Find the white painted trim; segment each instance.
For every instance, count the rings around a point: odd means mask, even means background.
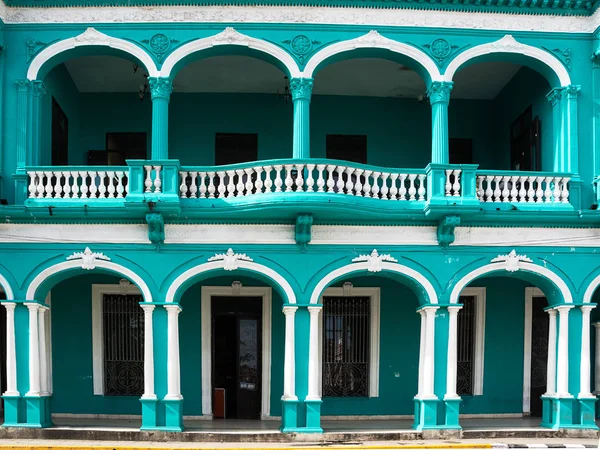
[[[281,48],[269,42],[242,34],[230,27],[228,27],[223,31],[213,36],[194,40],[179,47],[168,56],[164,62],[160,71],[160,76],[165,77],[169,77],[173,76],[172,71],[178,62],[190,55],[216,46],[231,45],[247,47],[269,55],[282,63],[287,69],[289,78],[301,77],[301,74],[297,64],[289,54]]]
[[[36,224],[0,224],[0,243],[83,243],[87,245],[97,243],[133,243],[148,244],[148,233],[146,224],[59,224],[34,223]]]
[[[461,292],[461,296],[471,296],[475,297],[475,330],[473,380],[473,396],[483,395],[484,373],[485,351],[485,334],[486,312],[486,287],[467,287]]]
[[[379,397],[380,369],[380,305],[381,291],[379,287],[352,287],[351,296],[356,297],[370,297],[370,318],[369,355],[369,388],[368,397],[373,398]],[[319,326],[318,331],[319,341],[318,362],[318,372],[319,376],[318,387],[319,397],[322,397],[322,369],[323,357],[322,353],[323,333],[323,314],[319,314]],[[340,287],[332,287],[325,289],[320,298],[320,304],[323,304],[323,297],[345,297],[344,288]]]
[[[52,293],[53,292],[49,291],[45,302],[48,307],[48,310],[45,316],[46,322],[46,341],[47,349],[46,349],[48,361],[47,373],[48,379],[47,383],[49,395],[53,395],[53,366],[52,347],[53,349],[52,341],[53,337],[52,328],[52,312],[51,301]]]
[[[466,286],[474,280],[484,275],[495,272],[507,271],[507,269],[515,269],[537,274],[551,281],[560,291],[563,297],[564,303],[573,303],[572,296],[570,290],[564,281],[560,277],[550,270],[546,268],[533,263],[518,261],[515,262],[506,261],[502,262],[497,262],[485,265],[470,272],[458,281],[452,290],[450,298],[450,303],[457,303],[459,295]],[[515,267],[510,266],[512,263]]]
[[[285,278],[269,267],[251,261],[237,260],[238,269],[243,269],[261,274],[270,279],[280,287],[286,295],[287,299],[287,303],[293,304],[297,303],[294,291]],[[218,270],[224,270],[225,264],[225,260],[219,260],[198,265],[189,269],[177,277],[173,282],[169,288],[166,297],[166,302],[171,303],[175,301],[175,296],[182,285],[192,278],[203,273]]]
[[[571,80],[568,72],[562,63],[550,53],[539,48],[517,42],[511,35],[506,35],[497,41],[476,46],[465,51],[456,56],[449,64],[443,76],[443,81],[452,81],[457,70],[468,61],[477,57],[493,53],[506,53],[521,54],[540,61],[550,68],[556,74],[561,86],[567,86],[571,84]]]
[[[93,369],[93,391],[94,395],[104,395],[104,345],[103,314],[103,295],[106,294],[110,295],[121,294],[133,295],[140,294],[139,288],[134,285],[123,287],[117,284],[92,284],[92,347]]]
[[[272,287],[248,287],[242,286],[240,290],[235,290],[230,286],[201,286],[201,354],[202,414],[212,417],[212,309],[212,297],[224,296],[229,297],[239,296],[240,298],[247,297],[262,297],[262,332],[261,337],[262,341],[261,362],[261,420],[270,417],[271,388],[272,328]]]
[[[298,307],[294,306],[284,306],[283,311],[285,318],[284,358],[284,374],[283,393],[282,400],[287,401],[291,400],[296,402],[297,398],[295,388],[295,333],[295,317]]]
[[[313,78],[316,70],[320,64],[338,54],[358,49],[371,48],[384,49],[396,53],[404,55],[415,61],[425,69],[432,81],[441,81],[443,78],[437,66],[429,56],[415,47],[404,43],[387,38],[381,35],[377,31],[373,30],[367,34],[354,39],[347,40],[330,45],[319,51],[309,59],[301,76],[307,78]]]
[[[294,225],[280,224],[263,225],[241,224],[165,224],[165,244],[211,244],[222,243],[230,246],[236,244],[290,244],[295,245]],[[147,242],[147,231],[145,230],[145,238]],[[0,230],[2,230],[2,225],[0,225]]]
[[[116,49],[131,55],[143,64],[151,77],[158,77],[159,73],[153,60],[142,48],[129,41],[109,36],[98,31],[93,28],[88,28],[85,32],[75,37],[62,40],[43,49],[31,62],[27,74],[27,79],[32,80],[36,80],[40,70],[45,63],[59,54],[72,49],[83,46],[102,46]],[[96,19],[91,22],[97,22]]]
[[[152,296],[150,290],[144,280],[133,271],[119,264],[109,261],[95,259],[95,267],[114,272],[128,279],[135,284],[140,290],[144,298],[144,302],[152,303]],[[44,281],[50,277],[60,272],[79,268],[80,270],[83,262],[79,259],[77,260],[71,260],[53,265],[45,269],[36,276],[29,286],[26,293],[26,298],[32,300],[36,297],[37,290]]]
[[[523,383],[523,393],[522,404],[523,412],[526,416],[530,414],[531,395],[530,391],[531,389],[531,357],[532,335],[532,298],[538,296],[544,296],[542,292],[537,288],[533,287],[525,287],[524,310],[524,356]],[[542,295],[536,295],[536,293],[540,293]]]
[[[591,303],[593,295],[600,284],[600,275],[598,275],[592,280],[586,289],[583,298],[583,303]]]
[[[581,346],[580,367],[580,391],[577,398],[595,398],[591,391],[591,360],[590,337],[590,331],[591,325],[590,314],[595,305],[587,305],[581,307],[582,319],[582,331],[581,336],[582,342]]]
[[[382,270],[401,274],[411,279],[422,287],[428,296],[429,303],[434,304],[438,304],[437,295],[435,289],[429,280],[420,273],[415,270],[401,264],[388,262],[381,262],[381,266]],[[369,262],[360,262],[346,265],[334,270],[321,279],[312,292],[310,299],[310,304],[317,304],[321,296],[324,289],[333,281],[346,275],[357,272],[368,272],[369,266]]]
[[[12,288],[5,277],[4,276],[0,274],[0,286],[2,290],[3,290],[5,294],[6,300],[14,300],[14,296]]]

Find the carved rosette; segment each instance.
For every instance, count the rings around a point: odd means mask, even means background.
[[[312,92],[313,86],[313,78],[292,78],[290,84],[290,90],[294,101],[298,99],[303,99],[310,100]]]
[[[148,77],[149,85],[152,99],[161,98],[169,100],[172,92],[172,81],[168,78]]]
[[[438,103],[442,102],[448,104],[450,100],[451,91],[453,87],[453,82],[442,82],[434,81],[431,85],[427,92],[427,96],[428,96],[431,104]]]
[[[565,89],[561,87],[557,88],[555,88],[550,91],[547,95],[547,100],[552,104],[550,105],[555,106],[562,99],[563,95]]]

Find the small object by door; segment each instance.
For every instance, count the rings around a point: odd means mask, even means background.
[[[213,416],[216,418],[226,418],[226,390],[223,388],[214,388],[214,394],[213,392],[214,400],[214,405]]]

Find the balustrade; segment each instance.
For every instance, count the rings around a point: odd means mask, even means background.
[[[505,175],[493,173],[477,175],[477,197],[482,202],[527,203],[569,203],[569,176],[559,176],[555,174],[514,172]]]
[[[129,169],[125,167],[98,168],[97,170],[80,170],[74,167],[69,170],[50,168],[28,171],[29,182],[28,187],[28,198],[47,199],[121,199],[127,197],[129,185]]]
[[[312,163],[299,163],[264,165],[239,169],[227,169],[212,171],[199,168],[186,168],[180,172],[180,198],[219,198],[224,199],[270,193],[326,193],[398,201],[426,201],[426,173],[411,173],[385,172],[335,164],[322,164],[318,162]]]

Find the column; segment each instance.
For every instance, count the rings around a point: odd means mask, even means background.
[[[144,392],[142,399],[153,400],[157,398],[155,394],[154,383],[154,363],[153,314],[155,307],[154,305],[143,304],[141,306],[144,312]]]
[[[167,344],[168,348],[167,353],[167,394],[165,400],[182,400],[180,389],[180,369],[179,346],[178,317],[181,310],[180,305],[165,305],[168,317],[167,330]]]
[[[600,393],[600,322],[594,322],[595,332],[595,359],[594,394],[599,395]]]
[[[39,337],[40,365],[40,380],[41,396],[50,396],[49,381],[49,370],[48,372],[49,364],[47,351],[46,334],[46,313],[49,308],[45,306],[40,306],[38,313]]]
[[[26,305],[29,311],[29,390],[26,395],[29,396],[40,396],[40,359],[39,336],[39,316],[38,311],[41,306],[37,303],[27,303]]]
[[[17,103],[16,107],[17,123],[16,143],[15,147],[17,164],[17,171],[24,171],[25,167],[27,164],[26,158],[27,154],[27,127],[28,105],[28,95],[30,82],[26,79],[19,79],[15,81],[17,89]]]
[[[308,309],[310,316],[310,332],[309,351],[308,374],[308,392],[306,400],[320,400],[319,389],[319,317],[322,307],[320,306],[310,306]]]
[[[591,386],[590,373],[591,375],[590,356],[590,312],[596,306],[590,305],[581,306],[582,320],[582,335],[580,371],[580,390],[578,398],[595,398],[590,391]]]
[[[423,384],[422,399],[432,399],[436,398],[434,391],[434,369],[435,347],[435,315],[438,307],[432,307],[428,306],[423,308],[425,310],[426,318],[425,345],[423,372]]]
[[[574,306],[568,306],[564,305],[556,308],[558,310],[559,322],[558,341],[557,360],[557,397],[571,397],[568,386],[568,381],[569,361],[568,357],[569,325],[569,310]]]
[[[579,172],[578,162],[579,158],[578,145],[578,94],[580,90],[580,86],[576,85],[570,85],[565,88],[566,100],[566,105],[565,112],[566,116],[565,120],[566,128],[565,132],[567,141],[566,148],[567,152],[566,159],[566,165],[565,170],[566,172],[578,174]]]
[[[426,329],[426,316],[425,311],[422,309],[418,311],[421,318],[420,335],[420,350],[419,357],[418,380],[418,392],[416,397],[419,398],[422,396],[424,386],[423,379],[423,373],[425,349]]]
[[[563,136],[565,126],[564,121],[564,117],[562,111],[562,100],[564,92],[564,88],[561,87],[552,89],[546,96],[552,107],[553,115],[553,121],[552,125],[553,129],[553,172],[564,172],[566,171],[564,154],[566,153]]]
[[[463,306],[452,306],[447,308],[449,315],[448,349],[446,394],[445,395],[444,400],[460,399],[456,392],[457,374],[457,332],[458,334],[457,320],[458,312]]]
[[[172,81],[168,78],[163,78],[149,77],[149,84],[152,101],[152,137],[151,160],[161,160],[168,159],[168,129],[169,123],[168,116],[168,112],[170,97],[172,90]]]
[[[294,108],[293,145],[293,159],[310,158],[310,114],[309,110],[310,102],[313,86],[313,78],[291,78],[290,87]]]
[[[549,328],[548,347],[547,370],[547,388],[545,396],[554,396],[556,392],[556,352],[557,348],[556,335],[556,329],[557,311],[554,309],[547,310],[549,317]]]
[[[290,306],[283,307],[283,312],[285,316],[285,340],[284,373],[284,390],[282,400],[297,400],[295,393],[295,314],[298,308]]]
[[[32,112],[31,116],[32,118],[31,140],[32,144],[30,165],[41,165],[41,134],[42,112],[41,104],[43,96],[46,94],[46,89],[42,81],[34,81],[32,84],[33,91]]]
[[[437,82],[432,82],[427,92],[431,106],[432,112],[432,153],[431,162],[439,164],[449,164],[449,146],[448,123],[448,108],[451,91],[453,86],[452,82]]]
[[[19,392],[17,390],[17,377],[16,354],[15,322],[15,311],[16,303],[1,302],[6,309],[6,344],[7,348],[6,367],[6,391],[2,394],[5,396],[19,396]]]

